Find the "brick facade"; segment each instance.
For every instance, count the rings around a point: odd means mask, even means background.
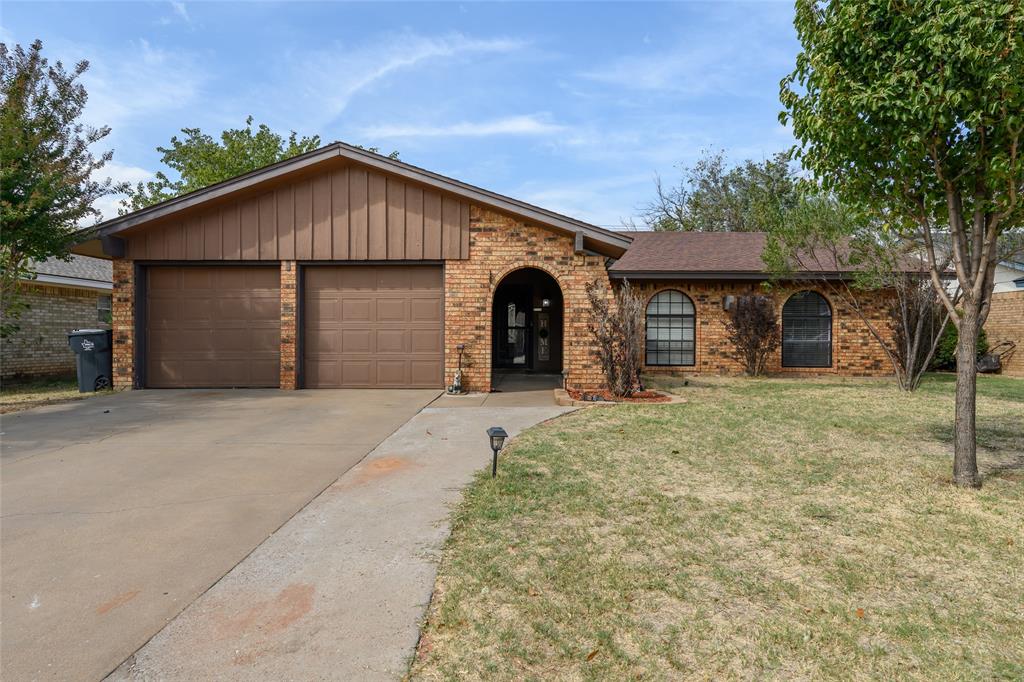
[[[18,322],[19,330],[9,338],[3,339],[0,354],[0,375],[3,379],[54,376],[73,376],[76,371],[76,358],[68,345],[67,333],[75,329],[107,329],[110,325],[98,318],[98,297],[111,295],[102,291],[44,284],[25,284],[23,288],[24,299],[29,306],[22,314]]]
[[[491,305],[496,288],[504,277],[511,272],[527,266],[544,270],[558,282],[563,294],[563,371],[568,387],[597,388],[603,381],[588,327],[589,307],[584,289],[585,283],[596,280],[610,288],[604,256],[575,254],[573,239],[474,205],[470,215],[470,259],[445,261],[445,385],[453,381],[458,362],[457,345],[464,344],[463,388],[473,391],[489,391],[491,387],[492,319]]]
[[[766,372],[803,375],[814,374],[831,374],[866,377],[891,375],[893,370],[886,354],[857,313],[822,286],[808,283],[776,286],[766,292],[759,281],[681,281],[635,282],[634,286],[646,302],[658,292],[671,289],[685,293],[694,303],[696,315],[696,342],[695,365],[687,367],[646,367],[645,371],[664,374],[691,373],[740,374],[745,370],[727,336],[726,324],[728,313],[723,309],[724,297],[767,293],[773,297],[780,326],[783,303],[794,293],[805,290],[815,290],[828,300],[832,309],[832,366],[828,368],[782,368],[781,346],[767,363]],[[872,294],[861,300],[861,306],[875,329],[888,336],[890,332],[887,320],[887,302],[884,294]]]
[[[113,386],[118,389],[135,389],[135,263],[130,260],[113,260],[113,281],[114,291],[112,305],[113,369]]]
[[[1024,290],[994,293],[991,309],[985,325],[985,329],[990,347],[1002,341],[1013,341],[1016,345],[1015,352],[1003,366],[1002,374],[1009,376],[1024,377]]]
[[[444,385],[452,383],[458,364],[457,346],[464,343],[463,388],[473,391],[491,390],[492,304],[496,289],[506,275],[522,268],[537,268],[554,277],[563,293],[563,373],[568,387],[586,389],[600,388],[604,382],[589,329],[590,310],[584,286],[595,280],[612,292],[604,256],[575,252],[575,239],[479,206],[470,207],[470,258],[445,260]],[[692,298],[696,308],[696,363],[694,367],[648,368],[651,372],[737,374],[744,370],[726,336],[723,297],[761,291],[760,282],[692,280],[672,282],[634,282],[646,300],[663,289],[677,289]],[[768,372],[800,374],[835,374],[847,376],[879,376],[893,373],[886,355],[854,311],[819,286],[777,287],[772,291],[780,317],[783,303],[793,291],[816,289],[830,301],[833,311],[833,365],[825,369],[781,368],[781,348],[769,365]],[[114,332],[114,380],[117,387],[132,387],[134,380],[134,263],[128,259],[114,262],[113,328]],[[299,339],[297,314],[300,307],[297,261],[281,261],[281,389],[298,388]],[[876,327],[888,333],[885,296],[874,295],[863,304]]]
[[[295,390],[298,384],[297,379],[298,356],[297,331],[297,313],[299,306],[297,280],[298,267],[296,261],[281,261],[280,285],[281,297],[281,324],[280,389]]]

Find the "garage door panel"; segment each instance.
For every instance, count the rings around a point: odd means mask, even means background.
[[[419,297],[410,299],[409,303],[410,307],[409,316],[411,321],[420,322],[440,322],[442,318],[441,301],[436,298],[425,298]]]
[[[335,285],[338,291],[374,291],[376,288],[376,275],[375,268],[351,267],[344,267],[335,269]]]
[[[377,385],[396,387],[405,386],[407,382],[408,361],[404,360],[391,360],[379,359],[376,362],[377,374]]]
[[[409,332],[410,343],[409,352],[416,354],[422,353],[433,354],[439,354],[442,350],[442,336],[437,330],[428,330],[414,329]]]
[[[408,334],[407,330],[397,329],[382,329],[376,331],[376,340],[375,349],[377,354],[396,353],[404,353],[408,352],[406,341]]]
[[[376,321],[381,322],[404,322],[407,318],[407,300],[401,299],[382,298],[376,301]]]
[[[411,285],[410,268],[396,267],[390,268],[384,267],[376,268],[376,289],[379,291],[395,290],[404,292],[412,289]]]
[[[383,265],[379,266],[337,265],[333,266],[306,266],[304,279],[303,356],[304,383],[308,387],[439,387],[443,384],[442,279],[440,266]],[[334,300],[341,314],[337,320],[323,314],[324,300]]]
[[[331,335],[336,339],[340,339],[340,344],[336,344],[335,349],[339,354],[371,354],[374,352],[373,333],[372,329],[342,329],[339,334],[335,329]]]
[[[413,385],[440,385],[443,381],[440,365],[432,361],[415,361],[410,361],[410,374]]]
[[[280,297],[278,268],[262,266],[152,266],[147,269],[146,352],[146,384],[152,387],[258,387],[279,385],[280,364]]]
[[[372,385],[371,378],[373,366],[372,360],[366,359],[352,359],[354,360],[341,361],[340,366],[341,372],[338,377],[338,381],[354,387],[366,387]]]
[[[440,291],[443,287],[441,268],[418,268],[410,271],[410,289],[415,290]]]

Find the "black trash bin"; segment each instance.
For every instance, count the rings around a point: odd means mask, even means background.
[[[79,390],[84,393],[110,388],[112,384],[112,334],[111,330],[91,329],[75,330],[68,334],[69,345],[76,355]]]

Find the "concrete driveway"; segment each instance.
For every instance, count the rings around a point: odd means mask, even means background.
[[[0,455],[0,565],[2,597],[0,664],[4,680],[53,679],[98,679],[108,674],[335,480],[439,394],[433,390],[281,391],[135,391],[3,416]]]

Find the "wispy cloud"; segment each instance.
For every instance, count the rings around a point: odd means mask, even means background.
[[[439,60],[474,55],[511,53],[523,49],[528,43],[512,38],[473,38],[460,33],[454,33],[441,36],[426,36],[409,32],[374,36],[372,40],[360,45],[337,43],[326,49],[289,55],[290,68],[277,79],[277,88],[294,114],[296,105],[301,105],[308,129],[319,130],[338,117],[356,94],[384,81],[393,74],[408,70]]]
[[[579,73],[583,79],[628,90],[641,90],[664,94],[696,97],[710,94],[749,95],[749,80],[766,69],[773,72],[789,65],[792,57],[775,38],[780,31],[787,30],[791,17],[790,12],[757,12],[752,14],[733,6],[716,5],[708,17],[708,23],[716,30],[705,30],[699,35],[686,35],[667,48],[650,47],[645,40],[643,51],[623,55]]]
[[[96,50],[84,45],[72,50],[62,46],[61,52],[90,56],[90,68],[81,78],[90,96],[83,116],[93,125],[111,125],[115,130],[131,123],[145,121],[149,116],[186,109],[194,103],[206,78],[205,71],[193,56],[183,51],[167,51],[151,45],[148,41],[140,40],[121,48]]]
[[[540,115],[519,115],[485,121],[469,122],[460,122],[443,125],[406,125],[400,124],[392,125],[386,124],[368,127],[361,130],[362,135],[370,139],[414,137],[481,137],[502,135],[521,136],[543,136],[562,132],[566,130],[565,126],[553,123]]]
[[[170,0],[170,4],[175,14],[186,23],[192,23],[186,6],[184,2],[174,0]]]

